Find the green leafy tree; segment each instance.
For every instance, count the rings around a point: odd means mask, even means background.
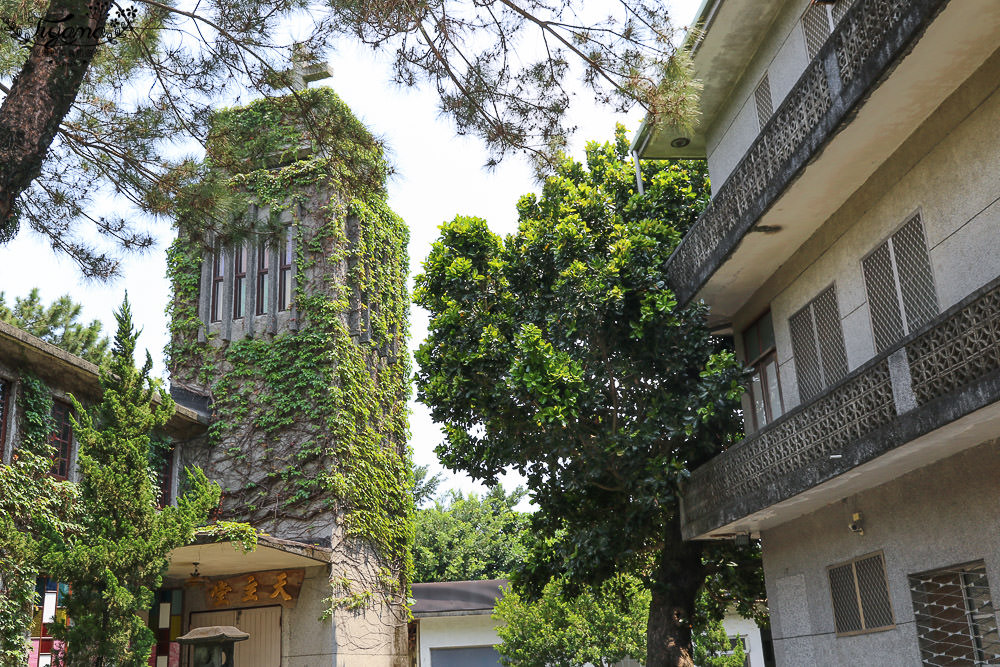
[[[509,589],[496,606],[493,616],[504,623],[496,628],[502,643],[497,647],[503,663],[509,667],[583,667],[589,664],[598,667],[608,667],[630,657],[642,663],[646,661],[646,631],[651,595],[639,577],[628,574],[618,574],[596,587],[567,585],[564,580],[552,579],[545,585],[537,599],[529,599]],[[711,620],[695,634],[693,660],[698,667],[743,667],[745,654],[741,645],[731,650],[729,639],[720,620]]]
[[[88,325],[79,322],[82,306],[72,300],[71,296],[67,294],[58,298],[46,307],[42,303],[38,288],[33,288],[26,297],[16,297],[12,308],[5,303],[4,293],[0,292],[0,320],[10,323],[41,339],[95,364],[100,365],[110,359],[108,351],[110,340],[101,335],[102,327],[100,321],[94,320]]]
[[[589,663],[597,667],[608,667],[629,657],[643,662],[646,656],[645,625],[648,614],[650,594],[637,577],[622,574],[605,581],[596,590],[586,586],[584,591],[570,594],[564,581],[555,578],[544,586],[538,599],[531,600],[509,589],[495,607],[494,617],[504,622],[496,628],[502,643],[497,647],[502,663],[511,667],[583,667]]]
[[[470,580],[505,578],[525,560],[527,551],[525,540],[530,516],[514,509],[527,493],[520,487],[508,494],[498,484],[482,496],[451,491],[445,498],[435,501],[434,506],[416,511],[414,555],[415,582]]]
[[[702,305],[680,310],[665,283],[664,267],[675,245],[709,200],[704,168],[700,163],[644,164],[645,195],[637,194],[624,128],[618,127],[614,143],[588,145],[586,166],[565,157],[537,196],[528,194],[518,202],[519,229],[504,240],[491,233],[483,219],[460,217],[444,225],[417,281],[416,301],[431,312],[430,333],[417,352],[419,398],[445,430],[445,441],[436,448],[443,464],[491,484],[509,466],[526,476],[537,511],[532,516],[532,531],[539,537],[518,577],[528,592],[538,595],[552,576],[564,577],[569,585],[598,584],[621,572],[640,573],[652,591],[647,632],[647,666],[692,665],[691,631],[697,593],[719,568],[729,567],[704,544],[681,539],[679,499],[687,473],[741,436],[737,409],[742,370],[732,354],[706,331]]]
[[[565,121],[571,100],[570,79],[578,79],[599,101],[622,109],[637,103],[672,122],[683,123],[695,118],[697,89],[667,13],[659,0],[632,0],[610,9],[585,7],[583,1],[549,3],[538,0],[435,0],[431,2],[360,2],[353,0],[307,3],[302,0],[205,0],[194,4],[142,0],[132,3],[80,0],[27,0],[0,4],[0,18],[7,34],[0,44],[0,93],[0,243],[6,243],[25,227],[47,238],[55,250],[69,255],[87,276],[106,278],[119,272],[119,252],[149,249],[155,236],[136,222],[142,212],[173,218],[186,185],[202,181],[198,163],[178,158],[177,146],[204,144],[211,122],[213,105],[245,96],[288,92],[296,78],[290,74],[292,53],[322,55],[343,40],[364,43],[390,56],[396,84],[432,86],[440,95],[441,110],[455,121],[460,134],[476,133],[485,141],[489,165],[514,150],[545,158],[569,130]],[[206,225],[221,224],[229,218],[210,206],[222,191],[203,186]],[[322,117],[303,109],[304,125],[322,123]],[[104,197],[115,194],[111,208]]]
[[[746,660],[746,653],[741,641],[731,646],[726,630],[720,620],[712,620],[703,628],[696,632],[694,639],[693,652],[693,662],[698,667],[744,667]]]
[[[191,489],[178,499],[178,505],[157,509],[157,490],[147,473],[151,432],[164,426],[175,410],[169,394],[149,374],[152,364],[148,351],[142,369],[135,368],[134,359],[137,338],[127,298],[116,315],[118,325],[110,365],[101,371],[102,402],[89,410],[74,399],[74,431],[79,446],[78,461],[81,477],[76,514],[80,530],[65,537],[53,536],[42,547],[42,565],[47,574],[71,585],[66,607],[70,624],[56,625],[52,635],[66,642],[64,662],[68,667],[146,665],[154,636],[137,614],[151,606],[153,592],[160,584],[170,550],[191,542],[196,528],[204,523],[209,511],[218,504],[220,490],[197,469],[187,471]]]

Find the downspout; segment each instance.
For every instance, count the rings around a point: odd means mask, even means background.
[[[631,154],[633,158],[635,171],[637,190],[640,195],[644,195],[644,189],[640,165],[640,158],[637,150],[633,150]]]

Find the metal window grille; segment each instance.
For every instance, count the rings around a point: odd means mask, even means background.
[[[768,74],[766,72],[756,88],[754,93],[754,97],[759,126],[762,130],[773,114],[773,104],[769,82]]]
[[[846,353],[838,307],[835,286],[830,286],[790,318],[789,322],[800,400],[805,401],[818,395],[821,391],[842,379],[847,373]]]
[[[996,612],[992,603],[984,561],[976,562],[909,576],[909,582],[914,608],[918,640],[923,665],[933,667],[960,665],[1000,665],[1000,635],[997,628]]]
[[[939,312],[929,258],[920,217],[916,215],[862,261],[876,350],[881,351],[932,319]]]
[[[832,7],[832,12],[833,24],[836,26],[843,19],[847,12],[854,4],[854,0],[838,0]]]
[[[831,33],[830,13],[826,5],[820,5],[812,4],[807,10],[802,19],[802,24],[808,56],[810,60],[815,58]]]
[[[898,274],[906,323],[909,332],[913,331],[932,319],[938,312],[938,307],[929,258],[920,217],[918,213],[892,236],[891,240]]]
[[[886,629],[894,626],[894,620],[885,573],[884,559],[881,552],[864,556],[843,564],[831,566],[828,570],[836,631],[837,635],[849,635]]]
[[[813,302],[814,317],[816,324],[818,345],[825,386],[831,386],[843,378],[847,373],[846,352],[838,306],[835,288],[831,286],[815,298]]]
[[[903,336],[903,327],[901,318],[890,249],[887,241],[875,249],[862,263],[876,349],[880,351],[885,349]]]

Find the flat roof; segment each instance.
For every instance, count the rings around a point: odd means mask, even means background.
[[[30,370],[51,387],[72,393],[79,398],[96,398],[100,391],[99,369],[96,365],[62,349],[6,322],[0,321],[0,358],[7,360],[14,366]],[[204,417],[187,407],[177,404],[175,413],[168,424],[169,429],[187,434],[193,431],[203,430],[207,423]]]
[[[486,614],[491,613],[497,601],[503,597],[503,589],[509,584],[508,579],[494,579],[490,580],[438,582],[412,584],[412,593],[415,601],[411,608],[413,616],[417,618],[444,616]]]

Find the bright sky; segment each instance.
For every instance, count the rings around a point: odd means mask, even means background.
[[[376,59],[370,50],[349,45],[338,50],[331,62],[335,77],[320,83],[332,86],[362,121],[388,144],[397,173],[389,185],[389,205],[408,223],[411,233],[410,247],[411,284],[437,235],[437,226],[459,214],[483,217],[498,234],[510,233],[516,229],[515,203],[521,195],[537,189],[526,161],[512,155],[491,173],[483,168],[486,150],[477,138],[456,136],[451,120],[438,117],[436,93],[432,90],[401,89],[391,83],[391,73],[385,61]],[[102,320],[106,335],[114,332],[113,310],[119,305],[127,288],[137,324],[144,330],[139,344],[152,352],[157,373],[164,374],[163,351],[167,341],[165,309],[169,295],[164,252],[173,235],[172,229],[161,229],[157,246],[144,256],[128,258],[123,267],[123,277],[108,285],[84,282],[72,261],[54,254],[40,238],[24,231],[14,242],[0,248],[0,288],[9,303],[38,286],[46,304],[66,292],[82,304],[85,321]],[[632,133],[644,117],[640,108],[624,115],[593,104],[582,90],[571,107],[572,121],[579,128],[570,145],[571,153],[581,158],[586,140],[611,140],[616,121],[624,124]],[[433,450],[440,440],[440,430],[431,420],[426,408],[411,400],[411,444],[416,464],[431,464],[432,471],[442,471]],[[665,6],[672,7],[676,25],[692,20],[701,0],[668,0]],[[411,348],[415,348],[426,334],[427,315],[421,308],[411,307]],[[483,490],[464,474],[444,471],[446,480],[440,489]],[[513,474],[503,481],[506,488],[514,487],[520,480]]]

